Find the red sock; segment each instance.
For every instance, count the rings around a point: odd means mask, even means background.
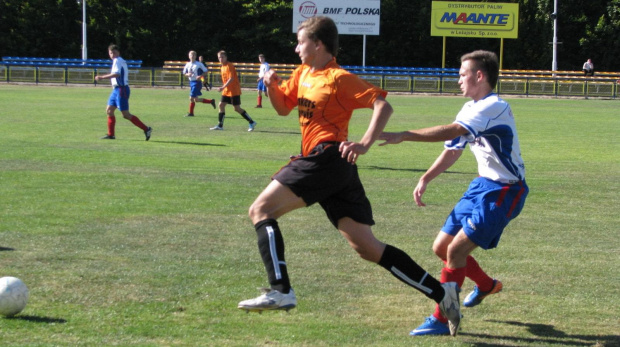
[[[258,106],[262,106],[262,96],[258,96],[257,99],[257,104]]]
[[[146,125],[142,123],[138,117],[134,115],[130,120],[134,125],[138,127],[144,131],[145,131],[149,128]]]
[[[108,131],[108,135],[110,136],[114,136],[115,132],[115,118],[113,115],[112,117],[108,116],[107,121]]]
[[[466,276],[476,283],[476,284],[481,291],[490,291],[492,288],[494,283],[492,278],[488,276],[473,257],[470,254],[467,258]]]
[[[210,104],[212,101],[212,99],[204,99],[203,98],[202,103]]]
[[[466,267],[454,269],[449,268],[445,267],[441,270],[440,283],[452,282],[456,282],[459,287],[461,287],[465,279]],[[440,310],[439,305],[436,305],[435,311],[433,315],[437,320],[443,323],[447,323],[447,318],[442,315]]]
[[[195,103],[196,102],[190,102],[189,113],[192,114],[194,113]]]

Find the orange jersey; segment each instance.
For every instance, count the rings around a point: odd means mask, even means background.
[[[240,84],[236,70],[233,64],[229,62],[225,63],[227,64],[221,65],[220,69],[222,82],[224,85],[229,79],[233,79],[222,91],[222,95],[231,97],[234,96],[241,95],[241,89]]]
[[[341,68],[334,59],[322,70],[311,72],[311,67],[307,65],[302,65],[293,71],[289,79],[279,87],[284,93],[286,105],[291,110],[297,105],[302,136],[302,155],[307,156],[315,146],[324,142],[335,141],[339,142],[346,141],[348,137],[348,125],[354,109],[363,108],[372,108],[377,96],[386,96],[387,92],[363,80],[357,76]]]

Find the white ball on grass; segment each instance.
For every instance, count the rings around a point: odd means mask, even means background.
[[[26,285],[19,278],[7,276],[0,278],[0,315],[11,317],[21,312],[26,306],[29,295],[29,291]]]

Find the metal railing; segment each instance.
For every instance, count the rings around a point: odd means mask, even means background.
[[[596,97],[617,99],[620,95],[620,79],[602,77],[592,78],[574,77],[500,76],[496,90],[499,94],[530,96],[573,97]],[[436,74],[431,72],[411,74],[403,73],[382,73],[378,71],[370,73],[358,73],[361,78],[389,92],[414,93],[459,94],[458,76],[451,73]],[[109,72],[109,68],[52,67],[30,66],[17,66],[0,64],[0,82],[62,84],[76,84],[109,85],[109,82],[101,83],[95,81],[95,75]],[[179,70],[175,70],[163,68],[145,68],[129,69],[129,79],[131,85],[150,87],[187,87],[189,83]],[[238,71],[242,88],[255,88],[257,75],[254,71]],[[219,71],[212,68],[208,74],[208,82],[215,85],[220,83]],[[289,77],[290,70],[277,71],[285,79]]]

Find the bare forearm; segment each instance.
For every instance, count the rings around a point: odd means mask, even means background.
[[[378,98],[375,102],[373,110],[373,115],[370,123],[368,128],[366,132],[359,142],[368,148],[377,140],[384,129],[387,123],[393,112],[393,109],[389,103],[383,98]]]
[[[467,132],[459,125],[454,123],[447,125],[440,125],[422,129],[405,131],[402,133],[402,137],[403,141],[430,142],[437,142],[451,140]]]
[[[445,149],[438,157],[435,161],[431,166],[419,180],[423,182],[428,183],[444,172],[452,166],[460,157],[462,153],[462,150],[451,150]]]

